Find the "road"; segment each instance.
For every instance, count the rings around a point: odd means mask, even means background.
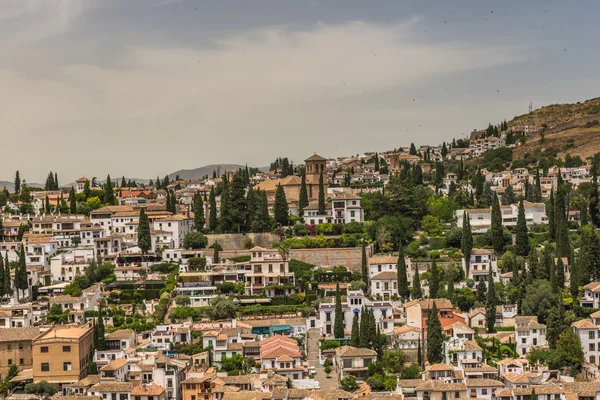
[[[329,378],[327,378],[323,368],[320,364],[319,359],[319,346],[320,330],[316,329],[309,329],[307,337],[307,353],[309,366],[316,368],[317,372],[315,378],[319,383],[321,389],[338,389],[338,380],[336,371],[333,368]]]

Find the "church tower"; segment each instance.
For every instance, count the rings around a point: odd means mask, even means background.
[[[315,199],[318,197],[319,185],[320,174],[323,173],[324,185],[326,189],[327,183],[327,178],[326,159],[316,154],[315,154],[305,160],[307,190],[309,199]]]

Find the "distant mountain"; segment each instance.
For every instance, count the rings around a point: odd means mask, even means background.
[[[13,192],[14,190],[14,182],[4,181],[0,181],[0,190],[2,190],[5,186],[9,192]],[[43,184],[33,183],[31,183],[27,182],[27,185],[31,187],[39,188],[43,188],[44,186]]]
[[[212,178],[213,174],[213,171],[217,171],[218,177],[227,171],[236,171],[240,168],[245,168],[245,165],[229,164],[212,164],[201,167],[193,169],[183,169],[169,174],[169,177],[172,181],[178,175],[180,179],[190,180],[194,180],[201,179],[207,175]]]

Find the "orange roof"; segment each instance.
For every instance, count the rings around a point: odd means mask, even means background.
[[[142,385],[134,387],[130,392],[131,395],[144,396],[149,395],[154,396],[158,396],[162,394],[166,389],[161,386],[153,383],[148,385]]]

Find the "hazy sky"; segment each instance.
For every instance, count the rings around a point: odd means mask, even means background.
[[[43,182],[49,170],[57,171],[63,184],[80,176],[127,176],[145,178],[213,163],[234,163],[264,166],[280,155],[300,162],[315,151],[327,157],[390,149],[407,143],[438,143],[527,111],[529,101],[536,107],[549,103],[572,102],[598,96],[600,55],[597,51],[599,1],[494,1],[234,0],[0,0],[0,122],[2,158],[0,180],[12,180],[15,168],[30,182]]]

